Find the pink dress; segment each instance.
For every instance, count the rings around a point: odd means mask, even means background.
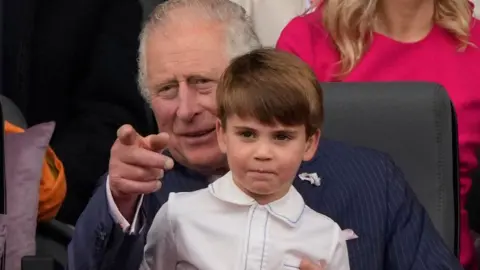
[[[367,52],[358,64],[348,76],[341,80],[346,82],[399,81],[423,81],[439,83],[445,87],[454,105],[457,114],[458,122],[460,161],[461,222],[460,245],[460,260],[465,269],[474,269],[475,265],[473,242],[470,235],[468,223],[468,214],[464,208],[466,201],[466,196],[471,186],[471,172],[477,165],[475,151],[480,151],[480,21],[474,20],[471,31],[471,40],[478,48],[468,47],[465,52],[458,52],[456,40],[444,30],[436,26],[431,31],[423,40],[413,43],[401,43],[378,33],[374,34],[373,42]],[[321,23],[320,12],[316,11],[307,15],[298,17],[292,20],[283,31],[277,44],[278,49],[293,53],[308,63],[321,82],[338,81],[334,76],[337,72],[335,64],[339,61],[339,56]]]

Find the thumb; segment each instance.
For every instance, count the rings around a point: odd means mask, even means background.
[[[319,263],[315,263],[310,260],[306,258],[305,258],[301,261],[299,269],[302,270],[326,270],[326,262],[323,260],[322,259]]]
[[[161,133],[147,136],[142,140],[149,150],[157,152],[161,152],[167,147],[169,139],[169,137],[168,133],[163,132]]]
[[[120,142],[125,145],[133,145],[141,137],[135,130],[131,125],[126,124],[126,125],[121,126],[117,131],[117,137]]]

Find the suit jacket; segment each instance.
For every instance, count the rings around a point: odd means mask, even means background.
[[[148,127],[145,104],[137,90],[136,82],[137,66],[136,61],[142,11],[140,3],[136,0],[17,0],[3,2],[3,94],[11,99],[21,110],[30,126],[47,121],[55,121],[57,125],[51,145],[65,167],[67,183],[67,196],[58,216],[60,220],[73,224],[86,206],[95,189],[99,177],[107,170],[110,148],[116,138],[116,130],[120,125],[128,123],[133,125],[142,133],[148,133]]]
[[[459,262],[445,245],[428,216],[405,181],[401,172],[386,155],[372,150],[350,147],[340,143],[322,140],[314,159],[301,165],[299,172],[316,173],[321,179],[321,186],[316,186],[307,181],[296,179],[294,185],[310,208],[330,217],[339,224],[342,229],[350,228],[358,235],[358,239],[347,241],[351,269],[380,270],[461,269]],[[170,192],[192,191],[207,187],[208,183],[207,179],[177,164],[172,170],[165,174],[162,187],[158,192],[145,196],[141,207],[143,227],[138,234],[129,235],[123,233],[120,227],[114,223],[107,205],[105,184],[96,192],[77,224],[74,237],[68,248],[69,270],[112,269],[138,269],[142,259],[146,233],[157,211],[167,199]]]

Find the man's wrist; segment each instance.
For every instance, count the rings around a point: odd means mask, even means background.
[[[135,196],[127,198],[126,197],[120,198],[113,196],[114,201],[118,208],[122,216],[130,223],[133,221],[135,214],[139,196]]]

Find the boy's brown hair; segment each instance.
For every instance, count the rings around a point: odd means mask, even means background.
[[[264,124],[273,125],[277,122],[286,126],[305,125],[307,136],[313,135],[321,126],[323,122],[323,103],[322,90],[314,74],[309,66],[293,55],[266,48],[253,51],[245,55],[235,58],[227,68],[222,76],[218,85],[216,96],[218,108],[218,116],[224,128],[227,118],[234,115],[244,118],[252,117]]]

